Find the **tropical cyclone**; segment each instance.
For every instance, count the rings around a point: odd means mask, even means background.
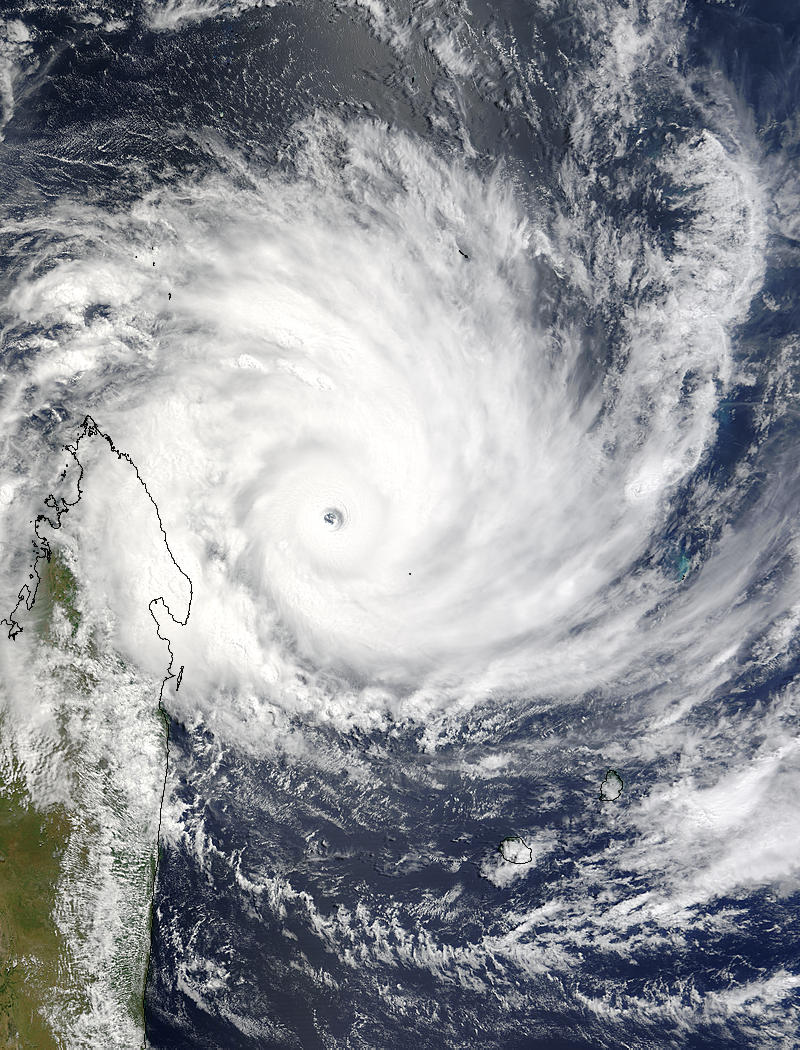
[[[53,1025],[71,1048],[136,1046],[142,999],[122,1001],[118,989],[141,988],[153,846],[163,786],[164,727],[154,701],[171,660],[164,707],[175,716],[149,1021],[163,1026],[153,1044],[494,1045],[582,1037],[589,1044],[791,1041],[795,959],[784,890],[796,887],[797,466],[793,458],[795,322],[778,302],[796,273],[769,240],[793,141],[790,123],[759,117],[697,52],[693,17],[682,2],[577,5],[566,23],[551,3],[504,7],[489,24],[468,6],[356,4],[381,41],[350,48],[352,17],[338,4],[325,74],[305,28],[314,4],[260,8],[173,34],[184,15],[240,10],[247,4],[185,2],[137,5],[113,31],[85,0],[80,16],[39,2],[41,77],[14,80],[17,114],[4,129],[13,198],[3,225],[2,534],[29,547],[27,518],[38,510],[58,454],[87,411],[141,469],[186,580],[170,564],[152,504],[126,464],[92,438],[85,499],[61,532],[58,567],[73,572],[75,607],[57,602],[40,645],[33,623],[4,646],[5,713],[37,816],[60,804],[82,825],[72,832],[53,909],[80,987],[94,989],[94,1009],[51,980]],[[612,761],[637,788],[598,807],[600,765]],[[536,863],[512,863],[496,848],[516,826]],[[7,545],[9,609],[23,578]]]
[[[222,691],[231,707],[256,695],[287,708],[367,720],[384,710],[414,715],[532,688],[556,699],[628,672],[632,631],[673,586],[660,572],[630,574],[667,512],[666,498],[696,465],[714,431],[715,388],[731,370],[727,342],[693,339],[678,293],[685,264],[670,262],[675,287],[662,302],[654,357],[654,302],[626,319],[629,350],[611,379],[588,373],[572,319],[543,314],[539,286],[557,279],[574,296],[568,256],[521,207],[501,173],[487,179],[438,157],[419,141],[370,122],[343,124],[319,116],[298,128],[291,168],[265,177],[240,168],[238,190],[225,174],[188,182],[115,215],[72,205],[61,219],[84,243],[66,284],[55,270],[19,289],[23,300],[41,317],[73,318],[83,388],[104,403],[104,419],[162,494],[170,531],[197,586],[198,601],[188,629],[173,631],[172,644],[196,702]],[[132,657],[143,640],[129,632],[125,605],[145,597],[137,582],[145,558],[133,537],[115,546],[126,587],[115,612],[123,649]],[[730,276],[730,296],[714,324],[721,329],[743,304],[751,287]],[[658,398],[648,423],[630,426],[638,407]],[[671,637],[655,626],[649,644],[673,651]],[[85,321],[101,291],[107,305],[100,321]],[[103,380],[111,363],[118,377],[110,387]]]

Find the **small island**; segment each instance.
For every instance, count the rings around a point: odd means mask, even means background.
[[[514,864],[528,864],[532,862],[533,856],[533,851],[519,836],[511,836],[504,839],[500,844],[498,848],[500,853],[504,860]]]
[[[616,801],[622,794],[624,785],[621,777],[617,771],[609,769],[606,773],[600,788],[600,794],[599,796],[601,801]]]

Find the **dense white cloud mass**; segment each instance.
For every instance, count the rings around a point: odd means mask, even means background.
[[[555,241],[538,216],[524,211],[501,171],[487,178],[436,157],[420,142],[372,123],[340,125],[321,117],[304,125],[296,166],[289,174],[258,177],[246,170],[177,186],[117,214],[60,207],[51,220],[70,231],[71,256],[21,278],[12,294],[18,318],[68,326],[57,347],[30,374],[44,400],[65,383],[79,383],[88,404],[103,404],[98,421],[136,461],[162,506],[173,549],[197,590],[189,628],[172,638],[189,693],[202,705],[220,689],[359,720],[381,710],[409,714],[509,693],[559,698],[641,671],[642,651],[665,651],[712,642],[717,652],[742,640],[734,615],[713,626],[736,592],[735,578],[697,599],[689,595],[667,624],[643,624],[645,614],[674,594],[662,572],[631,571],[666,518],[670,497],[696,467],[715,432],[714,410],[732,370],[727,327],[743,313],[757,284],[762,221],[756,191],[717,140],[707,136],[671,156],[699,210],[669,259],[637,232],[596,231],[604,254],[599,274],[587,273],[573,252],[579,226]],[[542,282],[555,280],[565,296],[602,299],[633,273],[645,251],[650,283],[623,317],[623,350],[604,374],[587,366],[578,337],[565,325],[541,326]],[[113,560],[84,558],[89,591],[144,606],[154,592],[136,536],[100,496],[83,516],[84,549],[116,552]],[[122,645],[132,659],[145,641],[129,634],[130,612],[124,603],[116,611]],[[733,221],[713,212],[722,180],[737,197]],[[698,267],[713,268],[712,280],[697,284]]]
[[[75,500],[78,469],[62,451],[89,412],[105,435],[81,443],[82,495],[51,538],[79,581],[81,630],[39,639],[35,609],[16,647],[2,651],[5,697],[31,793],[42,807],[67,800],[90,812],[100,875],[84,890],[76,837],[57,917],[65,932],[78,913],[109,973],[119,964],[108,928],[139,911],[116,899],[112,851],[160,830],[210,879],[224,869],[255,913],[288,922],[378,984],[382,967],[422,971],[516,1010],[548,986],[610,1025],[634,1017],[670,1021],[674,1046],[693,1025],[736,1020],[741,1037],[755,1040],[765,1023],[786,1042],[797,976],[777,968],[712,994],[692,987],[569,984],[589,954],[636,964],[650,952],[682,953],[695,934],[714,939],[736,924],[737,898],[797,891],[797,689],[791,678],[757,692],[797,656],[797,467],[771,432],[794,401],[795,343],[770,343],[770,362],[747,361],[737,331],[758,302],[781,310],[762,288],[774,231],[789,228],[769,198],[796,199],[796,179],[770,172],[719,74],[697,87],[681,74],[680,4],[662,3],[648,13],[596,4],[581,72],[563,87],[570,136],[546,192],[500,161],[480,161],[465,122],[453,129],[457,151],[376,120],[317,111],[293,125],[272,168],[204,133],[204,171],[176,170],[158,187],[114,204],[63,198],[8,217],[3,334],[15,353],[0,387],[4,440],[0,486],[4,600],[8,609],[28,571],[30,525],[48,491]],[[252,773],[272,777],[254,808],[282,830],[299,810],[311,824],[339,789],[343,835],[381,824],[401,776],[411,795],[469,788],[475,819],[525,842],[531,864],[506,863],[484,842],[426,840],[396,862],[403,872],[439,865],[456,883],[402,907],[384,893],[328,909],[285,862],[222,848],[204,804],[230,792]],[[453,93],[506,81],[510,103],[535,127],[541,72],[493,27],[480,46],[465,6],[427,4],[408,12],[359,0],[347,8],[404,62],[420,39]],[[172,671],[165,708],[193,732],[195,808],[181,795],[160,809],[163,740],[151,706],[166,668]],[[725,410],[764,366],[753,431],[729,474],[710,467]],[[641,182],[626,152],[652,132],[643,102],[651,80],[692,106],[696,125],[657,127]],[[158,36],[257,6],[248,0],[150,3],[143,12]],[[181,959],[183,988],[209,1013],[222,1008],[225,979],[193,944]],[[0,43],[0,97],[10,120],[28,40],[14,24]],[[453,943],[433,930],[432,916],[457,930],[474,919],[469,865],[495,890],[486,927]],[[91,776],[73,778],[67,758],[42,759],[91,738]],[[599,805],[600,780],[611,764],[626,776],[620,804]],[[99,1045],[115,1025],[98,1012],[81,1045]],[[537,785],[536,804],[518,805],[506,785]],[[375,731],[370,750],[352,751],[347,733]],[[384,996],[399,1017],[405,1009],[401,986]],[[79,677],[75,645],[92,673]]]

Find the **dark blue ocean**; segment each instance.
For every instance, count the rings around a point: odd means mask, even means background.
[[[220,158],[294,177],[293,128],[318,113],[395,128],[488,180],[499,172],[564,253],[563,266],[537,255],[538,296],[529,315],[542,329],[572,333],[580,348],[564,419],[599,385],[625,365],[630,313],[702,285],[687,333],[752,269],[754,290],[725,323],[734,370],[718,380],[710,443],[675,485],[659,527],[604,593],[615,609],[655,578],[664,582],[639,621],[659,644],[619,643],[631,658],[592,678],[576,656],[574,694],[552,683],[492,694],[434,726],[394,712],[374,726],[320,721],[289,704],[268,747],[245,720],[218,732],[212,711],[226,696],[207,695],[193,718],[189,677],[178,695],[168,685],[169,758],[145,1001],[147,1045],[156,1050],[380,1050],[446,1048],[537,1050],[793,1047],[800,1045],[800,899],[797,806],[800,648],[796,534],[800,499],[800,7],[788,2],[502,2],[219,4],[183,17],[179,5],[104,4],[101,27],[81,3],[4,4],[5,14],[29,26],[32,40],[0,145],[0,193],[6,218],[19,223],[64,197],[112,213],[207,175],[237,181]],[[566,632],[577,653],[606,612],[601,603],[586,608]],[[505,863],[497,849],[511,835],[533,846],[530,866]],[[723,609],[713,605],[717,590],[745,564],[748,577]],[[686,252],[679,285],[652,261]],[[618,800],[600,798],[609,768],[625,782]],[[756,212],[765,232],[758,243],[737,238]],[[720,672],[711,673],[713,632],[726,639]],[[659,413],[658,385],[630,416]],[[603,257],[617,252],[620,261],[602,296]],[[624,253],[630,231],[651,248]],[[684,376],[687,404],[700,373]],[[721,248],[703,249],[729,223]],[[65,394],[56,414],[77,410]],[[585,657],[604,667],[602,646]],[[468,244],[452,267],[471,263]]]

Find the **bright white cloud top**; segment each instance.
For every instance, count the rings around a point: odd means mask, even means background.
[[[701,999],[673,984],[638,992],[579,984],[594,958],[632,960],[684,949],[693,935],[722,938],[741,897],[798,892],[796,639],[798,467],[772,429],[794,404],[793,344],[777,345],[767,365],[745,355],[740,326],[769,299],[763,283],[786,220],[773,199],[794,199],[791,177],[770,171],[720,77],[695,85],[674,58],[685,46],[674,4],[662,4],[649,20],[599,4],[588,69],[565,82],[570,136],[546,193],[513,160],[479,156],[464,123],[455,149],[396,126],[370,115],[333,116],[321,107],[293,125],[271,167],[209,133],[202,171],[186,170],[118,203],[64,196],[6,218],[10,265],[3,284],[4,336],[15,349],[0,389],[4,439],[0,486],[4,592],[10,609],[29,570],[31,522],[49,492],[74,502],[78,467],[62,452],[88,413],[108,437],[81,442],[81,495],[51,538],[78,582],[81,629],[37,636],[35,613],[2,655],[8,711],[31,794],[42,806],[67,801],[90,812],[82,844],[99,858],[97,882],[83,888],[77,844],[61,891],[61,928],[78,913],[110,983],[124,984],[112,931],[147,917],[111,861],[126,842],[141,869],[158,832],[212,881],[223,868],[259,921],[305,934],[353,971],[397,967],[522,1010],[521,980],[568,997],[595,1020],[672,1025],[670,1038],[734,1017],[740,1037],[755,1038],[767,1022],[785,1046],[797,977],[781,968]],[[265,824],[291,828],[297,814],[347,810],[362,831],[389,817],[396,783],[428,800],[453,793],[452,810],[492,829],[410,846],[381,873],[393,878],[437,864],[454,882],[401,907],[388,892],[327,909],[279,849],[265,861],[248,845],[226,853],[204,803],[234,788],[251,776]],[[417,37],[458,91],[526,73],[493,29],[491,62],[467,34],[445,33],[436,17],[355,4],[376,39],[405,61]],[[608,175],[650,116],[640,79],[648,75],[696,110],[698,128],[664,130],[650,156],[652,182]],[[750,448],[736,452],[730,472],[712,467],[726,411],[761,382]],[[145,5],[158,38],[252,3],[170,3]],[[227,979],[194,943],[180,986],[211,1016]],[[111,995],[75,1025],[83,1046],[131,1044]],[[169,669],[164,708],[189,739],[162,809],[165,758],[155,702]],[[330,847],[304,825],[302,855],[321,867]],[[480,880],[486,928],[473,929],[468,871]],[[2,61],[22,62],[29,39],[12,26]],[[91,777],[73,775],[81,739],[92,739]],[[19,72],[3,72],[2,99],[11,121]],[[540,115],[520,87],[513,104],[534,127]],[[639,195],[646,201],[622,223],[612,208]],[[398,835],[424,834],[398,803]],[[465,933],[458,945],[432,929],[433,917]],[[90,655],[91,674],[76,675],[74,644]],[[405,1017],[404,993],[386,991],[387,1008]],[[330,988],[305,957],[296,967]]]
[[[381,710],[413,715],[506,694],[562,697],[642,671],[642,650],[676,652],[689,644],[692,664],[712,635],[716,652],[742,640],[734,616],[720,622],[720,612],[736,597],[737,579],[699,599],[679,597],[663,572],[633,571],[669,514],[671,497],[697,466],[715,433],[714,411],[732,373],[728,333],[757,287],[757,265],[743,279],[739,260],[760,250],[763,226],[759,201],[744,199],[738,165],[712,140],[696,143],[691,168],[675,157],[701,206],[711,177],[737,192],[744,228],[702,210],[669,261],[635,233],[603,245],[602,273],[611,294],[645,251],[660,280],[623,319],[621,348],[605,375],[592,377],[585,345],[543,301],[557,294],[599,298],[572,252],[576,229],[559,243],[535,212],[525,211],[502,171],[484,178],[434,155],[424,144],[371,123],[339,126],[321,117],[302,128],[303,143],[294,171],[270,176],[213,176],[165,191],[119,214],[60,208],[52,220],[68,230],[72,256],[20,281],[13,294],[19,317],[67,327],[35,376],[45,400],[78,378],[88,405],[102,404],[101,424],[133,458],[162,502],[169,535],[198,593],[188,629],[174,638],[190,691],[201,705],[217,688],[263,695],[290,708],[368,718]],[[100,485],[83,526],[114,559],[85,558],[88,592],[112,596],[122,646],[132,658],[146,641],[129,633],[129,603],[148,604],[154,584],[134,529],[117,513],[113,485]],[[645,619],[661,602],[676,600],[684,610],[667,621]],[[697,289],[696,267],[715,267],[714,281]],[[109,368],[126,382],[104,383]]]

